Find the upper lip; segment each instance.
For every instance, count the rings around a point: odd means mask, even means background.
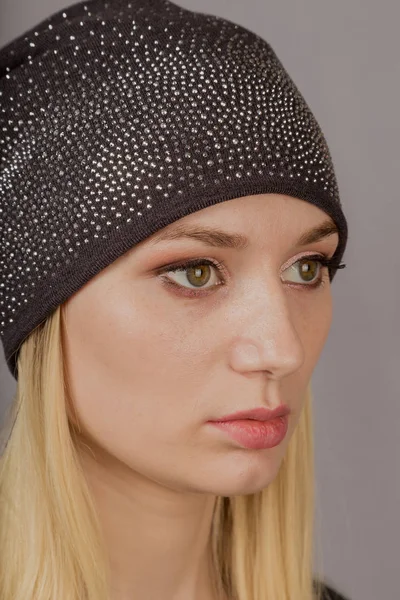
[[[273,410],[263,407],[259,407],[246,411],[240,411],[214,420],[220,422],[235,420],[249,419],[261,421],[265,421],[288,415],[290,412],[289,406],[282,404]]]

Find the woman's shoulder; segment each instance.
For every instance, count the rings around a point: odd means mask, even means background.
[[[345,596],[338,592],[335,588],[328,584],[322,581],[321,585],[322,589],[321,600],[351,600],[346,596]]]
[[[323,589],[322,600],[350,600],[349,598],[344,596],[340,593],[330,586],[324,584]]]

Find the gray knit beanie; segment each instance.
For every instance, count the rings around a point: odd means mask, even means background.
[[[342,209],[331,157],[323,133],[297,87],[286,72],[270,45],[256,34],[225,19],[185,9],[167,0],[88,0],[60,10],[0,50],[0,334],[10,372],[18,379],[17,362],[19,347],[35,327],[94,276],[135,245],[168,224],[205,207],[234,198],[257,194],[282,193],[310,202],[329,214],[339,229],[339,243],[330,272],[331,281],[342,258],[347,240],[347,224]]]

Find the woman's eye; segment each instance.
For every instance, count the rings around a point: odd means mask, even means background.
[[[223,285],[226,281],[224,275],[225,269],[223,264],[206,259],[195,259],[195,260],[182,263],[178,265],[166,267],[158,270],[158,273],[164,273],[169,275],[162,279],[169,285],[188,290],[208,290],[214,288],[219,285]],[[293,277],[291,281],[297,284],[304,288],[318,288],[324,284],[324,277],[320,275],[323,266],[329,266],[332,262],[325,256],[314,255],[316,256],[307,256],[297,261],[283,272],[288,273]],[[193,294],[198,293],[194,291]]]
[[[164,271],[163,273],[174,274],[175,281],[168,277],[167,280],[170,284],[186,287],[186,283],[193,287],[188,289],[204,288],[210,281],[212,283],[207,287],[214,287],[223,284],[225,281],[222,275],[221,263],[215,263],[206,259],[201,259],[182,264]]]
[[[313,257],[305,257],[297,261],[283,272],[291,274],[295,277],[294,283],[305,284],[314,288],[315,281],[319,282],[322,280],[319,276],[322,266],[325,264],[324,257],[319,258]]]

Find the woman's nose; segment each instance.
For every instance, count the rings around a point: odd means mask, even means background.
[[[267,371],[272,379],[278,379],[293,373],[301,367],[305,358],[305,350],[295,327],[293,316],[290,311],[282,284],[280,281],[269,286],[267,291],[265,284],[250,296],[235,313],[235,326],[231,329],[236,332],[231,342],[231,367],[239,371]]]

